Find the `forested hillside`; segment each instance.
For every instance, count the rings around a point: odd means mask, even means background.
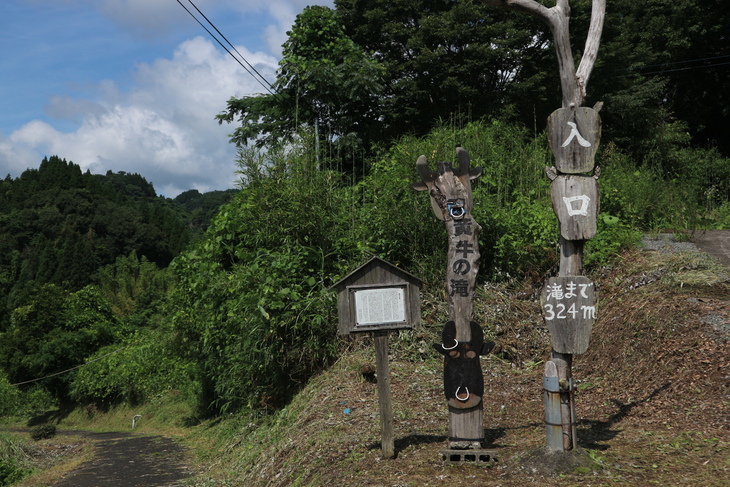
[[[10,380],[18,382],[39,378],[78,365],[102,346],[113,342],[122,335],[119,319],[135,310],[144,315],[155,300],[164,295],[167,284],[159,277],[174,258],[207,227],[215,209],[230,197],[231,192],[216,192],[206,196],[192,190],[172,200],[157,196],[153,186],[139,174],[111,173],[95,175],[57,156],[43,159],[38,169],[29,169],[16,179],[8,177],[0,182],[0,333],[1,363]],[[67,399],[68,377],[45,382],[45,387],[57,397]]]
[[[0,181],[0,292],[0,390],[8,399],[0,405],[2,414],[22,414],[29,405],[67,404],[99,407],[142,402],[172,393],[198,417],[246,411],[274,411],[286,405],[316,372],[331,364],[348,344],[336,337],[335,300],[330,285],[375,254],[424,279],[424,334],[440,330],[442,317],[426,305],[441,298],[446,246],[444,226],[432,216],[427,196],[410,189],[418,179],[414,162],[423,153],[430,162],[454,160],[456,146],[464,147],[484,174],[473,182],[474,217],[482,227],[480,282],[540,282],[556,268],[559,235],[544,170],[553,161],[544,133],[545,117],[560,105],[555,56],[548,32],[533,19],[470,1],[336,0],[336,8],[308,7],[298,16],[285,45],[273,93],[232,99],[217,121],[232,124],[232,142],[238,146],[239,189],[205,196],[193,190],[170,200],[160,198],[140,174],[84,174],[77,165],[54,156],[18,178]],[[690,238],[695,229],[730,227],[729,99],[730,13],[722,0],[672,2],[619,0],[610,2],[604,38],[589,93],[590,103],[602,102],[603,134],[597,156],[601,201],[597,238],[587,243],[585,261],[589,270],[605,265],[622,249],[634,245],[642,232],[673,231]],[[576,39],[584,39],[591,2],[574,0],[571,30]],[[11,385],[79,367],[67,373],[16,387]]]

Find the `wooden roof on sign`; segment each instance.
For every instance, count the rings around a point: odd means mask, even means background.
[[[336,290],[338,302],[338,333],[342,335],[348,334],[354,331],[369,331],[403,328],[409,328],[421,323],[420,308],[420,288],[423,283],[422,280],[386,261],[375,256],[331,286],[329,290]],[[368,326],[358,330],[355,320],[355,309],[350,290],[355,289],[385,288],[404,285],[408,292],[406,310],[407,316],[406,323],[396,324],[384,324],[380,326]]]
[[[381,274],[386,273],[397,275],[407,281],[411,282],[424,283],[421,279],[377,256],[374,256],[366,262],[332,285],[329,289],[338,289],[356,280],[363,275],[376,269],[381,269]],[[389,280],[385,279],[382,283],[386,284]]]

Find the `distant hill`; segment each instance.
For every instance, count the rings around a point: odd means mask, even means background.
[[[73,292],[92,282],[96,271],[101,267],[115,262],[116,258],[134,252],[161,267],[167,266],[193,238],[203,232],[219,206],[229,199],[233,191],[219,191],[203,194],[195,190],[188,191],[171,200],[157,195],[152,184],[139,174],[106,172],[105,176],[83,172],[79,166],[56,156],[43,159],[38,169],[28,169],[14,180],[8,175],[0,184],[0,330],[7,319],[7,312],[22,290],[33,284],[53,283]]]
[[[206,230],[210,222],[222,205],[228,203],[237,191],[233,189],[222,191],[213,191],[205,193],[201,193],[197,190],[193,189],[184,192],[171,200],[184,209],[188,224],[188,228],[194,232],[193,237]]]

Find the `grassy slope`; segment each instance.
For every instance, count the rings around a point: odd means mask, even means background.
[[[548,357],[549,345],[532,288],[510,289],[491,286],[481,290],[476,314],[485,321],[486,334],[496,335],[503,352],[483,359],[487,397],[485,403],[485,426],[489,447],[497,450],[499,463],[491,468],[475,466],[444,466],[439,455],[446,443],[447,415],[441,391],[441,363],[429,348],[437,335],[443,310],[433,310],[427,329],[391,341],[391,389],[394,412],[397,459],[381,459],[376,386],[362,378],[361,366],[375,361],[371,345],[359,341],[332,369],[313,380],[289,407],[268,421],[227,421],[225,439],[216,446],[194,484],[199,485],[283,486],[294,485],[403,485],[493,486],[556,485],[726,485],[730,474],[730,388],[728,334],[724,334],[730,326],[730,284],[726,271],[707,258],[696,254],[627,254],[618,267],[606,268],[593,277],[599,285],[601,315],[594,329],[589,353],[575,358],[574,375],[580,388],[576,396],[579,444],[593,461],[592,466],[554,476],[525,466],[524,459],[545,443],[541,389],[542,361]]]
[[[199,486],[288,486],[292,485],[387,486],[521,486],[686,485],[725,486],[730,475],[730,350],[727,332],[730,328],[730,283],[726,269],[697,254],[629,253],[615,266],[593,275],[600,293],[599,316],[588,353],[575,358],[573,371],[579,390],[576,396],[579,444],[593,461],[591,466],[556,475],[530,468],[523,460],[545,443],[541,383],[542,365],[549,353],[549,338],[541,319],[534,286],[487,286],[479,291],[475,312],[487,335],[496,337],[502,352],[482,359],[486,392],[484,423],[489,447],[497,450],[499,462],[493,467],[442,465],[440,454],[446,443],[447,413],[442,394],[442,364],[430,345],[437,340],[445,311],[437,298],[425,299],[426,328],[391,338],[391,385],[397,457],[391,460],[380,457],[377,388],[361,376],[361,366],[374,363],[374,350],[366,337],[352,342],[337,364],[311,382],[287,408],[270,417],[232,417],[192,427],[179,427],[186,412],[172,397],[160,404],[146,406],[139,432],[175,434],[192,447],[199,473],[189,484]],[[122,409],[89,420],[84,414],[73,415],[65,421],[76,427],[123,428],[134,410]]]

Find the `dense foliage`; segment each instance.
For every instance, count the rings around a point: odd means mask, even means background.
[[[231,192],[217,192],[206,196],[195,191],[184,193],[174,200],[158,197],[152,185],[138,174],[112,173],[97,175],[82,172],[78,165],[55,156],[42,160],[39,169],[29,169],[16,179],[8,177],[0,182],[0,311],[0,365],[4,371],[3,378],[13,383],[32,381],[24,387],[28,391],[39,384],[59,400],[69,400],[69,385],[74,381],[75,371],[55,376],[59,372],[75,368],[104,347],[123,342],[149,325],[171,286],[170,278],[162,271],[202,228],[206,227],[217,207],[230,197]],[[34,380],[53,375],[40,382]]]
[[[343,344],[336,336],[336,307],[331,285],[375,254],[424,279],[424,293],[440,294],[447,241],[443,224],[433,216],[426,195],[409,188],[418,178],[414,162],[423,153],[431,163],[455,160],[455,147],[463,146],[484,175],[473,183],[474,217],[480,225],[481,281],[531,277],[536,283],[555,270],[559,236],[543,168],[553,160],[543,133],[545,116],[559,105],[559,83],[549,36],[534,19],[466,0],[373,1],[337,0],[335,9],[308,6],[297,18],[286,45],[272,93],[230,101],[219,122],[239,122],[231,140],[239,146],[240,188],[204,195],[192,189],[171,200],[160,199],[142,176],[127,174],[92,175],[57,157],[44,160],[39,169],[0,182],[0,292],[0,413],[16,415],[20,403],[39,406],[53,399],[100,406],[148,401],[172,392],[207,414],[282,407],[309,378],[337,358]],[[610,3],[603,45],[588,94],[592,101],[603,100],[604,133],[599,150],[601,205],[598,235],[587,244],[585,262],[590,269],[606,263],[622,248],[636,242],[641,232],[730,226],[730,163],[724,134],[728,128],[726,58],[728,13],[717,0],[702,3],[618,0]],[[572,36],[584,38],[590,1],[574,1]],[[42,378],[18,389],[10,384]]]
[[[71,291],[76,291],[91,283],[96,270],[134,251],[160,266],[166,266],[188,242],[188,232],[182,216],[154,192],[154,188],[141,175],[109,172],[105,175],[93,175],[89,172],[83,173],[79,166],[54,156],[41,161],[40,169],[28,169],[17,179],[7,178],[0,182],[0,227],[2,231],[0,242],[0,288],[2,295],[0,306],[0,326],[7,326],[8,312],[21,304],[32,286],[50,283]]]

